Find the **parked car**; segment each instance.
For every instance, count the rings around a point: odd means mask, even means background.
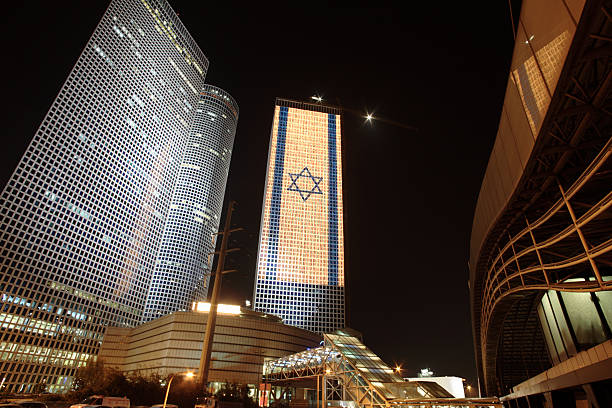
[[[34,401],[19,401],[19,403],[18,404],[25,408],[48,408],[46,404],[44,402]]]
[[[98,395],[93,395],[83,400],[81,403],[70,406],[70,408],[130,408],[130,400],[126,397],[117,397]]]
[[[43,402],[28,400],[20,400],[14,399],[16,400],[9,400],[6,402],[0,404],[0,408],[48,408],[46,404]]]

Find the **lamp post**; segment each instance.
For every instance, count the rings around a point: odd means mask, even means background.
[[[172,374],[169,381],[167,385],[167,389],[164,400],[162,408],[166,408],[166,405],[169,393],[170,388],[172,381],[175,377],[176,376],[180,376],[182,375],[188,378],[193,378],[195,373],[191,372],[186,372],[184,373],[178,373]]]

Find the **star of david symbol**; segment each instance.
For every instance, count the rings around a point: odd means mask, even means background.
[[[299,173],[289,173],[292,182],[287,190],[299,192],[299,193],[304,202],[313,194],[323,194],[320,188],[319,184],[322,180],[322,177],[314,177],[306,166],[304,169]],[[301,183],[303,184],[309,185],[311,180],[313,184],[312,188],[308,189],[306,188],[302,189],[298,184],[299,178],[303,178],[307,179],[306,183]]]

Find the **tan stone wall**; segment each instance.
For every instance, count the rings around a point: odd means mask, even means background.
[[[131,329],[119,328],[108,328],[98,356],[109,365],[128,373],[139,372],[145,375],[156,373],[163,376],[173,373],[191,370],[197,371],[199,363],[208,313],[176,312]],[[257,384],[260,380],[264,361],[304,350],[308,347],[317,347],[322,338],[317,334],[258,316],[248,315],[218,315],[212,354],[210,381],[233,381],[241,383]]]

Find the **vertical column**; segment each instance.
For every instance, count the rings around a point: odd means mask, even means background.
[[[269,238],[268,243],[269,247],[268,254],[268,259],[266,267],[266,279],[275,279],[278,257],[279,235],[281,204],[283,175],[284,173],[284,166],[288,111],[288,107],[280,107],[277,134],[272,195],[270,202],[270,215]]]
[[[557,179],[557,183],[561,193],[562,198],[566,206],[571,217],[572,221],[580,240],[584,250],[585,254],[588,259],[597,281],[599,286],[603,288],[603,281],[601,275],[597,266],[594,260],[591,256],[589,250],[588,245],[582,231],[578,226],[576,217],[572,207],[567,198],[564,190],[562,186]]]
[[[336,115],[332,114],[328,114],[328,165],[329,163],[328,172],[329,176],[328,185],[328,229],[329,233],[328,242],[328,284],[331,286],[338,286],[338,269],[339,265],[338,246],[338,201],[337,168],[336,127]]]
[[[536,253],[540,266],[541,269],[545,279],[547,287],[548,286],[550,286],[550,283],[548,275],[545,269],[544,268],[541,256],[530,225],[528,219],[525,217],[526,224]]]
[[[513,258],[514,258],[521,281],[522,286],[525,286],[525,284],[524,280],[518,260],[516,252],[513,244],[511,243],[512,253],[513,251]],[[513,237],[509,236],[510,242],[511,242],[512,242],[512,238]]]

